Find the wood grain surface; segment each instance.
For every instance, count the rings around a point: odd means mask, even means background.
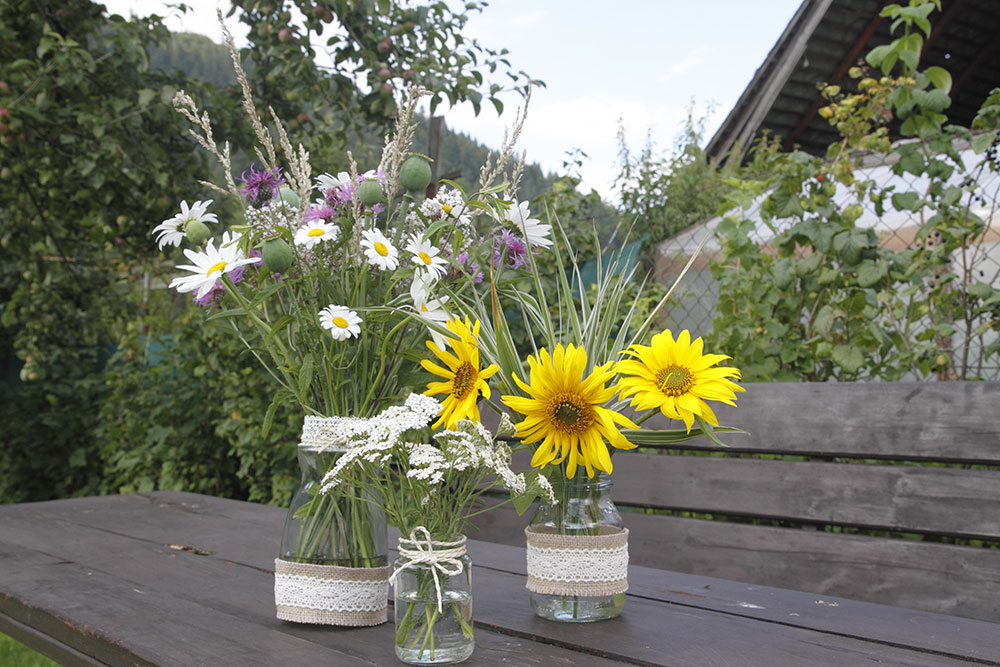
[[[274,619],[271,571],[284,514],[282,509],[182,493],[159,492],[151,494],[78,499],[0,507],[0,629],[19,638],[27,638],[67,664],[253,665],[396,665],[392,650],[392,625],[350,630],[294,625]],[[621,618],[584,626],[546,622],[532,615],[524,585],[524,549],[472,540],[477,648],[468,665],[593,665],[616,664],[687,665],[919,665],[1000,664],[1000,625],[721,580],[639,567],[631,567],[629,601]]]

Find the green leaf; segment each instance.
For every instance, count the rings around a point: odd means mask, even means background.
[[[311,354],[304,358],[298,373],[298,393],[301,401],[305,404],[310,385],[312,381],[314,370],[314,360]]]
[[[632,443],[643,446],[666,447],[702,436],[708,437],[721,446],[726,447],[726,445],[713,436],[718,433],[735,433],[746,434],[747,432],[737,428],[724,426],[714,427],[696,417],[697,425],[692,427],[689,433],[685,428],[665,429],[624,429],[620,432]],[[711,435],[706,431],[705,427],[711,431]]]
[[[869,259],[865,259],[857,266],[857,281],[859,286],[863,288],[868,288],[875,285],[888,276],[889,263],[885,260],[876,261]]]
[[[943,90],[945,94],[950,93],[952,85],[952,78],[948,71],[938,66],[933,66],[928,68],[924,73],[928,78],[935,88]]]
[[[989,285],[977,281],[977,282],[969,284],[966,288],[967,293],[971,296],[981,299],[985,299],[989,297],[993,294],[993,288]]]
[[[915,192],[907,192],[903,193],[894,193],[891,198],[894,207],[898,210],[914,211],[917,209],[920,199],[920,195]]]
[[[849,345],[836,345],[833,349],[832,356],[833,360],[842,368],[849,373],[856,373],[864,364],[864,358],[860,349],[857,347]]]
[[[977,154],[981,154],[987,150],[992,145],[994,138],[994,133],[983,133],[985,134],[980,134],[975,137],[972,142],[972,147]]]

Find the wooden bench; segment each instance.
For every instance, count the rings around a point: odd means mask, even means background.
[[[949,382],[941,383],[748,383],[737,408],[719,407],[720,423],[745,429],[750,434],[723,436],[730,448],[722,451],[703,437],[666,452],[643,449],[614,454],[613,495],[631,532],[629,553],[633,564],[1000,622],[1000,382]],[[505,508],[481,516],[474,538],[523,545],[526,519]],[[670,426],[669,421],[651,419],[646,425]]]

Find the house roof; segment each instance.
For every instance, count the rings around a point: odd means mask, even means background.
[[[816,112],[824,104],[817,87],[820,82],[846,86],[851,81],[846,72],[874,47],[891,42],[890,21],[878,16],[886,0],[804,0],[730,113],[707,146],[708,158],[717,162],[725,158],[733,146],[738,146],[740,156],[766,130],[782,139],[785,150],[797,147],[812,154],[824,155],[827,147],[839,138],[837,132]],[[1000,3],[996,0],[942,0],[942,11],[931,13],[932,32],[924,47],[920,69],[936,64],[952,74],[951,106],[946,112],[951,123],[968,127],[988,92],[1000,84]]]

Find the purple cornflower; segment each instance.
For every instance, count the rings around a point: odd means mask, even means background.
[[[507,261],[506,265],[513,269],[518,269],[529,265],[528,253],[527,246],[522,238],[516,234],[508,230],[504,229],[499,237],[495,237],[493,248],[493,261],[495,266],[499,266],[503,260],[505,253]]]
[[[334,221],[337,215],[337,211],[335,207],[327,205],[325,206],[318,206],[310,207],[306,212],[304,218],[304,222],[310,222],[314,220],[322,220],[325,222],[330,223]]]
[[[258,206],[263,206],[272,200],[277,194],[278,188],[287,182],[281,173],[281,167],[275,168],[274,172],[263,170],[257,172],[251,164],[248,176],[246,171],[240,175],[244,182],[244,187],[240,189],[240,193],[244,194],[245,199]]]
[[[458,263],[464,267],[468,265],[470,272],[473,276],[473,280],[474,284],[478,284],[482,282],[484,278],[484,273],[481,271],[478,263],[469,263],[469,255],[467,251],[463,251],[455,258]]]

